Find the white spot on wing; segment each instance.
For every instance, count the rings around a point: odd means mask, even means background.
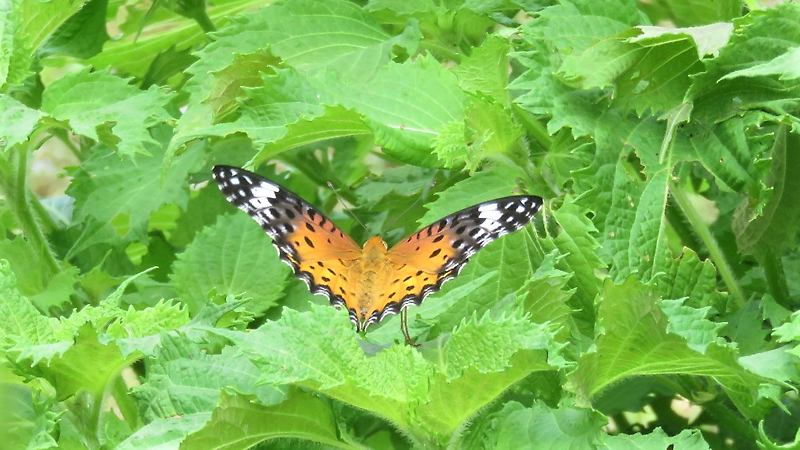
[[[260,197],[275,198],[275,194],[276,190],[271,190],[263,188],[263,184],[262,186],[252,188],[251,191],[252,195],[256,197]]]

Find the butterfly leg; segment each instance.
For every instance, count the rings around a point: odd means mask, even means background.
[[[401,329],[408,344],[414,347],[418,347],[421,346],[412,340],[409,334],[407,322],[407,309],[403,308],[400,313]]]

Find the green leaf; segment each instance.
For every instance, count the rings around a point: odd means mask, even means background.
[[[280,403],[286,397],[283,389],[267,385],[255,385],[261,373],[245,356],[238,354],[234,348],[227,347],[219,354],[212,355],[205,352],[198,345],[188,341],[183,334],[162,335],[161,345],[152,357],[147,360],[147,378],[143,384],[134,388],[132,392],[140,407],[142,417],[147,421],[156,419],[210,412],[214,409],[218,401],[221,389],[230,387],[243,394],[252,394],[263,404],[268,405]]]
[[[666,206],[668,190],[668,177],[666,171],[658,172],[648,182],[641,182],[623,160],[619,160],[614,177],[614,187],[612,192],[611,207],[604,226],[608,230],[614,230],[612,235],[605,238],[604,246],[610,254],[612,261],[612,275],[616,281],[625,279],[632,273],[637,273],[640,279],[648,281],[663,268],[669,264],[670,257],[665,241],[665,218],[663,213]]]
[[[184,209],[189,199],[187,175],[195,169],[202,156],[201,146],[195,146],[185,152],[179,162],[170,168],[164,181],[160,178],[163,148],[149,147],[154,156],[140,155],[135,157],[132,162],[121,158],[109,149],[96,151],[82,166],[82,170],[77,172],[68,193],[77,200],[73,222],[85,221],[90,218],[96,219],[100,225],[107,224],[115,219],[126,219],[129,230],[122,234],[132,240],[144,240],[150,214],[166,204],[175,204]],[[112,239],[111,235],[103,239]]]
[[[314,442],[328,446],[347,448],[351,448],[339,439],[337,424],[331,409],[325,401],[310,394],[293,390],[288,399],[282,403],[271,406],[263,406],[247,396],[223,393],[218,408],[214,410],[211,418],[202,429],[192,434],[181,444],[181,448],[190,449],[248,449],[261,442],[277,439],[290,438]]]
[[[568,305],[568,301],[575,291],[566,288],[567,284],[571,278],[569,274],[555,268],[557,251],[547,254],[532,277],[517,295],[522,302],[524,311],[530,314],[531,320],[536,323],[547,323],[557,329],[556,335],[558,342],[566,342],[570,335],[570,315],[572,311]]]
[[[479,47],[474,48],[470,56],[462,59],[458,67],[454,68],[453,72],[458,78],[460,87],[468,92],[476,94],[482,93],[499,105],[509,106],[507,90],[509,76],[507,68],[508,64],[508,59],[507,55],[510,50],[509,40],[491,34]]]
[[[326,83],[330,86],[332,98],[342,105],[363,115],[375,132],[377,144],[382,144],[389,155],[403,161],[423,166],[437,166],[436,161],[429,149],[432,139],[451,121],[464,121],[466,94],[458,87],[456,77],[432,57],[421,57],[403,64],[390,63],[384,66],[368,84],[336,83],[331,79]]]
[[[633,26],[643,24],[645,17],[637,10],[635,1],[625,0],[613,0],[600,2],[588,0],[581,0],[548,7],[541,11],[537,19],[526,24],[523,28],[524,32],[528,33],[537,38],[548,41],[563,53],[581,53],[588,49],[594,43],[606,37],[615,35]]]
[[[40,55],[62,54],[84,59],[101,52],[104,43],[110,39],[106,31],[105,23],[108,0],[88,0],[77,13],[72,16],[50,35],[39,51]]]
[[[0,430],[0,438],[6,448],[23,448],[31,450],[43,450],[59,447],[52,436],[56,425],[56,413],[51,410],[47,401],[37,398],[34,389],[20,382],[4,381],[0,385],[0,402],[8,406],[0,411],[0,420],[9,425]],[[7,378],[6,373],[2,378]]]
[[[579,207],[571,197],[565,197],[564,202],[558,210],[552,211],[552,216],[558,224],[558,234],[547,239],[538,239],[544,251],[551,252],[556,248],[561,256],[555,260],[555,268],[571,275],[567,285],[575,290],[569,303],[575,311],[575,317],[584,322],[582,326],[591,328],[595,321],[595,298],[600,292],[602,286],[597,274],[606,271],[606,266],[598,256],[597,252],[600,247],[594,236],[597,232],[594,226],[587,216],[587,211]],[[547,228],[549,233],[554,232]]]
[[[600,449],[607,450],[652,449],[672,448],[686,450],[703,450],[711,448],[703,438],[702,433],[698,430],[690,430],[686,429],[674,436],[668,436],[660,427],[647,434],[634,434],[630,435],[622,433],[604,438],[604,444]]]
[[[800,78],[800,47],[795,47],[787,50],[786,53],[776,57],[770,61],[766,62],[744,69],[732,72],[724,76],[720,80],[730,79],[740,77],[757,77],[762,76],[777,75],[779,80],[792,80]]]
[[[41,118],[46,115],[38,110],[29,108],[13,98],[7,95],[0,94],[0,154],[18,144],[25,142],[33,131]]]
[[[179,254],[174,266],[172,278],[178,291],[180,301],[188,307],[193,315],[210,300],[209,292],[213,289],[217,294],[227,296],[237,296],[241,294],[252,301],[245,306],[249,312],[261,313],[274,305],[282,295],[290,270],[280,259],[269,238],[258,225],[243,213],[237,213],[219,217],[216,224],[201,231],[183,253]]]
[[[17,279],[6,260],[0,260],[0,310],[0,315],[5,318],[0,324],[0,336],[4,341],[3,346],[7,346],[9,338],[18,343],[27,344],[34,344],[50,342],[54,337],[52,328],[48,321],[20,292],[17,285]]]
[[[763,208],[763,213],[759,215],[746,204],[741,205],[733,222],[733,227],[739,249],[742,253],[760,256],[767,252],[794,247],[800,218],[800,155],[796,150],[800,144],[800,137],[788,131],[786,126],[781,126],[777,131],[772,150],[772,166],[765,183],[773,190],[770,200]]]
[[[796,31],[800,20],[800,7],[793,3],[785,3],[769,9],[752,11],[746,16],[734,22],[734,31],[728,44],[721,48],[718,58],[703,60],[706,70],[693,79],[693,85],[687,94],[687,99],[694,103],[693,117],[711,121],[718,121],[735,115],[741,111],[753,109],[766,109],[780,113],[789,108],[794,109],[800,95],[800,86],[795,79],[781,79],[773,73],[758,74],[759,69],[747,76],[727,77],[731,74],[766,65],[800,45],[800,34]]]
[[[494,448],[595,448],[603,437],[600,429],[608,421],[603,415],[593,410],[573,408],[566,406],[553,409],[537,402],[530,409],[517,402],[512,401],[507,403],[502,410],[493,415],[492,425],[496,432],[488,437],[487,447]]]
[[[532,324],[520,316],[474,319],[463,322],[432,363],[423,358],[420,353],[405,345],[393,345],[372,357],[367,357],[357,343],[345,313],[325,306],[312,306],[311,312],[299,313],[286,309],[279,321],[266,324],[256,331],[245,335],[228,333],[263,371],[263,381],[275,384],[290,383],[305,386],[352,405],[375,413],[416,434],[423,429],[441,438],[449,436],[468,418],[514,383],[535,370],[552,370],[552,364],[562,364],[551,333],[544,327]],[[461,406],[453,409],[452,402],[461,398]],[[480,395],[474,392],[474,385],[482,385]],[[488,345],[492,347],[492,352],[479,350]],[[440,352],[435,346],[430,351]]]
[[[639,116],[648,110],[652,112],[667,111],[683,103],[684,96],[691,84],[691,76],[702,70],[697,49],[692,38],[677,29],[671,33],[653,37],[643,37],[640,30],[626,32],[620,35],[599,41],[580,54],[574,54],[566,57],[560,69],[569,77],[579,79],[584,89],[613,86],[615,90],[614,102],[624,108],[633,109]]]
[[[204,412],[154,420],[138,430],[123,441],[115,448],[119,450],[149,450],[155,448],[177,448],[188,435],[201,429],[211,419],[212,413]]]
[[[583,354],[578,363],[578,368],[571,376],[572,381],[582,395],[591,398],[610,385],[631,376],[675,374],[694,375],[711,377],[723,387],[739,410],[747,416],[759,414],[755,401],[761,379],[737,364],[735,351],[712,343],[707,346],[705,355],[692,350],[685,339],[667,331],[670,322],[659,306],[659,300],[652,289],[629,277],[622,285],[614,285],[609,279],[605,284],[598,315],[604,333],[596,339],[597,352]],[[690,322],[681,333],[703,333],[702,327],[694,328]],[[703,339],[717,341],[712,333]]]
[[[150,153],[150,146],[161,145],[150,136],[148,129],[172,118],[165,108],[173,96],[160,91],[154,86],[146,91],[141,91],[137,87],[130,85],[128,80],[114,76],[107,71],[91,72],[87,69],[76,73],[66,75],[51,83],[43,93],[42,102],[42,110],[48,113],[58,120],[68,122],[74,132],[117,148],[121,154],[130,157],[138,153],[146,154]]]
[[[82,8],[84,2],[74,2],[70,0],[56,0],[48,4],[48,8],[40,8],[37,3],[22,2],[4,5],[0,11],[0,22],[2,26],[0,33],[2,37],[3,56],[0,60],[0,86],[8,85],[13,86],[19,85],[31,75],[32,64],[37,50],[50,35],[74,14]]]

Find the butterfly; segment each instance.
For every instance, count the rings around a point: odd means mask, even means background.
[[[457,276],[473,254],[494,240],[526,225],[543,204],[539,196],[525,195],[511,196],[484,202],[451,214],[407,237],[391,248],[379,237],[372,237],[361,247],[317,209],[289,190],[263,177],[240,168],[218,165],[213,168],[214,180],[228,201],[250,215],[272,239],[281,259],[291,267],[296,277],[304,281],[312,293],[325,295],[333,306],[346,309],[357,331],[364,331],[372,324],[380,321],[388,315],[401,312],[401,327],[408,343],[415,346],[408,333],[405,308],[412,305],[420,305],[427,296],[439,290],[445,282]]]

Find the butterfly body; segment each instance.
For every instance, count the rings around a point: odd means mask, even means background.
[[[346,308],[358,331],[366,330],[368,326],[411,305],[418,305],[430,294],[439,290],[444,283],[456,276],[474,253],[495,239],[527,224],[542,204],[542,198],[527,195],[506,197],[482,203],[449,215],[409,236],[391,248],[379,237],[371,237],[361,248],[315,208],[287,189],[254,173],[230,166],[214,166],[213,174],[218,186],[229,201],[249,214],[273,240],[281,259],[292,267],[297,277],[305,281],[312,293],[325,295],[333,306]]]

